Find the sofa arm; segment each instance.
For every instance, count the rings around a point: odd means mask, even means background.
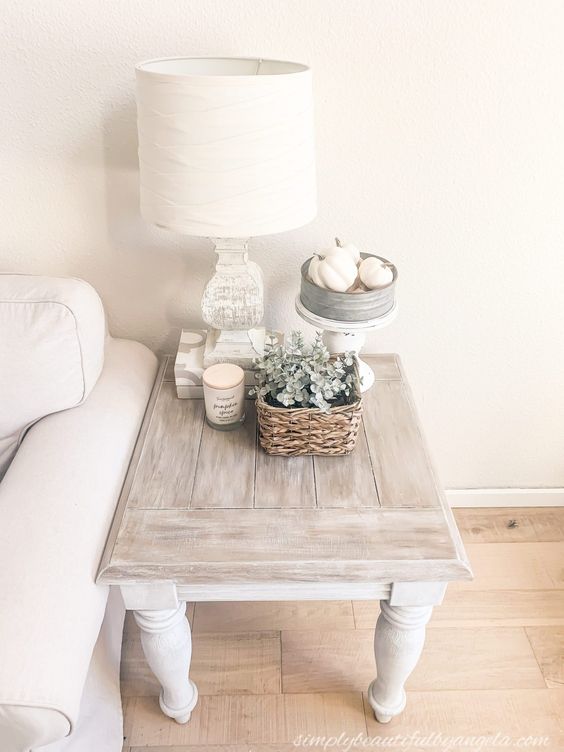
[[[156,358],[146,347],[131,341],[107,339],[104,370],[90,396],[81,406],[42,418],[26,436],[0,486],[0,707],[0,749],[5,752],[48,743],[75,723],[83,687],[94,646],[103,619],[108,589],[95,584],[95,576],[117,501],[156,372]],[[20,718],[19,740],[13,743],[14,718]],[[36,737],[21,747],[26,729]],[[65,718],[65,726],[53,721],[53,712]],[[42,720],[46,731],[41,739]]]

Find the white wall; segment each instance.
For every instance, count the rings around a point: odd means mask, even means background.
[[[289,329],[301,323],[292,310],[302,259],[336,235],[391,258],[400,269],[400,315],[394,326],[372,338],[371,350],[398,350],[404,359],[445,485],[452,487],[509,486],[564,486],[564,3],[559,0],[425,0],[65,0],[3,0],[0,46],[1,109],[0,126],[0,269],[84,276],[103,296],[114,333],[141,339],[156,349],[173,350],[181,324],[200,324],[199,299],[212,262],[208,241],[175,236],[142,223],[138,206],[133,63],[150,57],[173,55],[258,55],[307,61],[314,70],[320,212],[315,223],[298,231],[253,242],[252,256],[264,266],[268,299],[267,324]]]

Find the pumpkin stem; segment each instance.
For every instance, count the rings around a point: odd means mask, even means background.
[[[335,242],[337,247],[342,247],[342,245],[340,239],[337,237],[335,237]]]

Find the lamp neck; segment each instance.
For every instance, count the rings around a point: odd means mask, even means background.
[[[231,271],[241,267],[246,267],[248,262],[248,238],[211,238],[214,245],[214,249],[218,256],[216,267],[217,272],[225,271],[227,266]]]

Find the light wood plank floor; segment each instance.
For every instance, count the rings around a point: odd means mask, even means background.
[[[470,583],[450,585],[444,604],[436,608],[428,630],[424,655],[408,683],[409,697],[405,714],[384,727],[375,722],[363,694],[375,672],[372,641],[379,604],[371,602],[336,602],[199,604],[189,609],[194,645],[192,675],[200,690],[200,701],[190,723],[182,727],[163,717],[158,707],[156,684],[142,656],[137,627],[128,614],[124,637],[122,667],[126,752],[287,752],[298,749],[293,742],[301,735],[334,737],[364,735],[380,738],[381,747],[389,736],[440,733],[446,736],[507,735],[516,740],[521,737],[550,737],[543,750],[564,751],[564,509],[498,509],[454,511],[477,579]],[[422,748],[403,744],[403,751]],[[453,745],[452,750],[473,748]]]

